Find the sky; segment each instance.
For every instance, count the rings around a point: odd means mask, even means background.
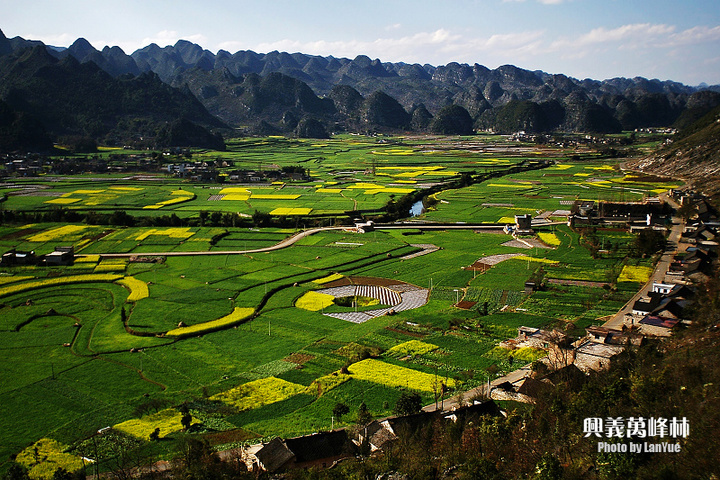
[[[382,1],[252,0],[34,0],[27,2],[0,0],[0,29],[9,38],[17,36],[65,48],[82,36],[99,50],[106,46],[119,46],[128,54],[153,42],[163,47],[183,38],[215,53],[221,49],[229,51],[250,50],[263,54],[274,50],[317,55],[352,58],[362,54],[381,61],[444,65],[453,62],[483,65],[491,69],[508,63],[522,68],[600,80],[617,77],[642,77],[676,81],[689,85],[720,84],[720,0],[386,0]]]

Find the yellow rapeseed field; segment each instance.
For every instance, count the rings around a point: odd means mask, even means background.
[[[454,379],[429,374],[411,369],[386,363],[382,361],[374,359],[366,359],[353,364],[348,369],[354,378],[384,385],[389,387],[396,388],[405,387],[411,390],[419,391],[427,393],[432,393],[437,386],[437,382],[442,382],[451,387],[454,387],[455,383]]]
[[[137,241],[141,241],[152,235],[160,235],[167,236],[171,238],[186,239],[192,236],[196,232],[190,231],[190,227],[170,227],[168,228],[148,229],[137,237],[136,238]]]
[[[532,362],[547,355],[547,352],[541,349],[530,347],[525,347],[514,349],[505,348],[500,346],[496,346],[491,350],[485,353],[483,357],[499,360],[507,360],[511,355],[514,359],[528,362]]]
[[[333,304],[334,296],[313,291],[306,292],[306,293],[296,301],[296,307],[306,310],[313,311],[318,311]]]
[[[17,276],[0,276],[0,285],[17,282],[25,280],[35,278],[31,276],[19,276],[15,275]]]
[[[63,205],[75,203],[81,201],[81,199],[79,198],[75,198],[61,197],[45,201],[44,203],[51,204],[61,204]]]
[[[181,327],[171,330],[166,333],[167,336],[184,336],[212,330],[219,327],[228,326],[249,316],[254,312],[254,308],[245,308],[235,307],[231,313],[223,317],[207,322],[185,327]]]
[[[397,345],[390,348],[386,353],[393,356],[420,355],[430,352],[438,348],[438,346],[417,340],[412,340]]]
[[[300,194],[256,194],[252,193],[249,199],[259,199],[280,200],[294,200],[300,197]]]
[[[538,232],[538,236],[541,241],[548,245],[553,246],[557,246],[561,245],[560,239],[558,238],[556,234],[552,233],[544,232]]]
[[[38,233],[27,238],[27,241],[34,242],[46,242],[59,240],[71,236],[75,236],[87,228],[87,226],[77,225],[66,225],[64,226],[55,228]]]
[[[165,409],[153,414],[147,415],[139,419],[132,419],[113,426],[113,428],[138,438],[148,440],[150,435],[156,428],[160,428],[159,437],[162,438],[172,433],[182,430],[183,428],[181,421],[183,415],[175,409]]]
[[[149,297],[149,292],[148,287],[146,282],[137,279],[131,276],[128,276],[121,279],[116,282],[126,287],[130,290],[130,294],[126,301],[129,302],[135,302],[145,298]]]
[[[250,194],[235,193],[231,193],[233,194],[225,194],[222,198],[222,200],[231,201],[246,201],[250,198]]]
[[[111,282],[118,280],[123,275],[111,274],[89,274],[87,275],[82,275],[64,276],[41,279],[34,281],[17,284],[13,284],[0,288],[0,296],[4,296],[22,291],[52,286],[76,283]]]
[[[97,189],[93,190],[83,189],[78,189],[80,190],[76,190],[71,194],[88,195],[92,195],[104,193],[106,191],[103,189]]]
[[[21,465],[28,469],[28,474],[31,479],[36,480],[49,480],[53,478],[55,470],[62,468],[71,473],[81,470],[84,466],[81,458],[64,452],[68,449],[68,446],[62,444],[53,439],[43,438],[29,446],[16,456],[15,461]],[[34,452],[37,448],[37,454]]]
[[[74,263],[96,263],[100,261],[100,256],[96,254],[91,254],[87,255],[77,255],[74,260]]]
[[[352,378],[350,375],[337,372],[332,373],[315,379],[307,389],[308,394],[315,394],[319,397]]]
[[[312,208],[290,207],[280,207],[275,209],[270,212],[271,215],[287,216],[288,215],[305,215],[309,214],[312,210]]]
[[[240,187],[227,187],[220,190],[219,195],[238,194],[250,195],[251,192],[248,189]]]
[[[619,282],[635,282],[644,283],[648,281],[653,271],[652,267],[640,266],[633,266],[625,265],[619,276],[617,280]]]
[[[248,410],[285,400],[293,396],[307,391],[307,387],[274,377],[268,377],[246,383],[227,391],[215,395],[209,398],[212,400],[218,400],[242,410]]]
[[[313,281],[313,283],[319,284],[323,284],[338,280],[344,277],[344,275],[338,273],[334,273],[330,275]]]

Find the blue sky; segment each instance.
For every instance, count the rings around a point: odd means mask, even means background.
[[[583,78],[599,79],[640,76],[693,84],[720,84],[720,0],[433,0],[338,1],[294,0],[205,0],[201,2],[185,0],[35,0],[25,3],[0,0],[0,27],[7,37],[20,36],[58,46],[69,46],[77,37],[84,37],[97,48],[118,45],[128,53],[151,43],[168,46],[183,38],[214,52],[248,50],[264,53],[274,50],[350,58],[362,54],[385,61],[443,65],[453,61],[495,67],[505,64]]]

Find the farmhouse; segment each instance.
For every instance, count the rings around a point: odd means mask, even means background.
[[[639,323],[641,333],[651,335],[657,335],[658,330],[652,327],[658,322],[642,323],[649,316],[672,320],[681,320],[685,318],[684,310],[687,304],[688,299],[692,297],[694,293],[689,287],[677,284],[661,283],[654,282],[651,291],[648,295],[633,303],[631,324],[634,324],[636,317],[643,317]],[[670,330],[662,330],[662,336],[666,336],[666,332]]]
[[[29,265],[34,265],[38,263],[38,259],[34,251],[26,252],[18,251],[12,248],[11,250],[3,254],[0,261],[0,265],[6,266]]]
[[[530,327],[522,326],[518,328],[518,336],[515,340],[519,343],[525,343],[529,346],[543,349],[547,349],[554,345],[566,345],[568,340],[568,336],[558,330],[548,331]]]
[[[659,336],[665,337],[670,336],[674,327],[679,323],[678,319],[663,317],[655,315],[646,315],[639,323],[641,332],[646,335]]]
[[[337,460],[349,456],[353,453],[348,440],[347,430],[335,430],[328,432],[324,432],[282,440],[278,437],[265,444],[259,444],[248,447],[243,450],[242,458],[248,469],[254,471],[265,471],[271,473],[294,468],[305,468],[313,466],[327,467]]]
[[[574,388],[579,388],[586,379],[586,374],[575,365],[571,363],[563,367],[552,371],[546,374],[536,372],[514,383],[504,382],[496,386],[491,391],[491,397],[495,400],[511,400],[526,403],[534,403],[535,399],[542,395],[543,391],[561,384],[566,384]]]
[[[598,343],[614,345],[640,345],[643,339],[642,335],[634,334],[631,330],[627,330],[624,326],[623,330],[619,330],[602,326],[590,326],[585,329],[588,337],[592,341]]]
[[[49,266],[63,266],[72,265],[74,261],[74,246],[61,246],[59,247],[55,247],[54,251],[48,254],[43,257],[44,263]]]
[[[367,444],[371,453],[380,451],[398,438],[387,419],[381,422],[377,420],[373,420],[372,422],[358,432],[357,436],[351,441],[358,447],[362,447],[363,444]]]
[[[612,358],[623,351],[625,347],[618,345],[612,345],[604,343],[599,343],[589,339],[585,339],[580,341],[574,352],[574,363],[579,369],[585,373],[589,373],[593,371],[602,371],[608,369]]]
[[[515,215],[515,233],[519,235],[528,235],[533,233],[532,226],[531,227],[532,219],[532,215],[528,214],[523,215]]]
[[[271,473],[278,471],[294,460],[295,456],[288,448],[286,444],[278,437],[266,444],[261,444],[253,445],[244,450],[242,457],[248,469],[252,471],[266,471]]]

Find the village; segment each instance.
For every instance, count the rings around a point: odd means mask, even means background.
[[[673,215],[672,222],[652,222],[648,212],[646,221],[629,222],[629,229],[659,229],[668,234],[667,246],[647,284],[615,315],[600,319],[602,325],[587,327],[585,337],[573,338],[561,331],[522,326],[518,328],[516,337],[502,342],[500,346],[513,350],[529,347],[544,350],[547,355],[504,376],[493,380],[478,388],[438,400],[412,414],[376,419],[352,428],[338,429],[292,438],[276,437],[266,443],[257,443],[218,453],[222,460],[243,462],[250,471],[274,473],[311,467],[330,468],[348,458],[379,453],[395,442],[410,438],[423,428],[439,423],[456,423],[465,425],[481,418],[508,415],[496,402],[509,401],[534,404],[538,396],[562,383],[579,388],[590,375],[601,375],[611,366],[613,359],[627,349],[634,349],[648,342],[670,337],[673,332],[690,324],[687,307],[694,294],[693,286],[707,278],[706,274],[717,257],[719,220],[703,197],[693,192],[672,191],[666,199],[675,208],[691,213],[686,220]],[[532,233],[532,217],[517,216],[515,225],[505,229],[515,236]],[[572,209],[581,221],[592,221],[594,205],[576,204]],[[647,448],[663,448],[661,444],[651,445]],[[159,464],[152,467],[162,470],[165,465]],[[372,230],[373,224],[359,226]],[[536,285],[525,285],[532,290]]]

